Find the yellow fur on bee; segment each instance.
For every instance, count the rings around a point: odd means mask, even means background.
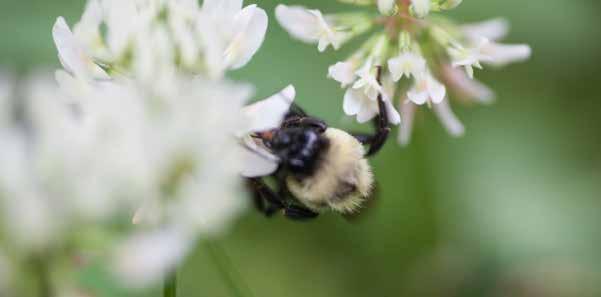
[[[329,141],[329,146],[322,157],[318,168],[312,176],[299,180],[291,176],[286,181],[292,194],[308,207],[317,211],[329,209],[344,213],[351,213],[358,210],[370,194],[372,189],[373,177],[370,166],[364,156],[365,151],[362,145],[356,138],[344,131],[330,127],[323,133]]]

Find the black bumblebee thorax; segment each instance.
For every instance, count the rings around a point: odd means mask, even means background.
[[[329,141],[321,132],[314,129],[310,129],[298,127],[291,127],[278,130],[273,137],[268,145],[273,152],[280,158],[282,168],[299,178],[310,176],[316,171],[323,156],[329,146]]]

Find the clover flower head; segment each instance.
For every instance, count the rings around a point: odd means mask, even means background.
[[[481,69],[486,65],[499,66],[528,59],[531,54],[530,46],[523,44],[503,44],[498,41],[505,36],[508,30],[508,22],[500,18],[473,24],[457,25],[451,20],[444,17],[441,12],[457,8],[462,0],[378,0],[370,1],[338,0],[340,2],[362,6],[376,5],[379,13],[360,12],[322,13],[313,9],[296,6],[279,5],[276,10],[279,23],[295,38],[308,43],[318,43],[318,50],[323,51],[328,47],[323,44],[332,44],[335,51],[348,41],[367,32],[373,32],[359,48],[346,59],[329,66],[327,77],[339,82],[344,91],[343,110],[348,116],[356,116],[359,122],[367,121],[379,112],[373,102],[380,94],[399,108],[401,119],[391,121],[397,124],[404,118],[400,129],[399,143],[408,144],[414,115],[422,105],[433,111],[452,136],[461,136],[465,130],[451,109],[451,99],[459,98],[484,103],[491,103],[495,96],[488,87],[474,79],[474,68]],[[382,77],[382,82],[376,81],[375,70],[380,67],[388,74]],[[394,107],[389,107],[390,116],[400,115]],[[392,82],[392,87],[384,87],[385,81]],[[377,27],[381,30],[371,30]],[[465,71],[458,71],[460,67]]]
[[[133,222],[112,233],[106,243],[113,252],[113,270],[126,285],[135,287],[153,285],[181,262],[199,238],[214,236],[223,232],[248,204],[241,192],[241,176],[249,166],[267,171],[277,168],[275,156],[267,155],[267,160],[248,160],[243,143],[251,132],[279,126],[294,97],[294,87],[289,87],[270,99],[245,107],[253,91],[253,86],[224,79],[227,71],[241,68],[248,63],[262,45],[268,24],[266,12],[254,4],[243,6],[243,0],[204,0],[201,5],[195,0],[89,0],[81,19],[71,27],[59,16],[51,31],[63,70],[34,75],[17,88],[9,75],[0,72],[0,207],[1,241],[20,258],[51,254],[65,242],[79,244],[81,236],[117,222]],[[4,293],[4,269],[0,273],[0,295]],[[71,283],[61,275],[57,277],[57,283]]]
[[[164,77],[152,77],[158,73],[172,73],[174,66],[195,73],[217,78],[222,77],[226,70],[240,68],[247,64],[260,47],[264,39],[268,21],[265,11],[253,4],[242,8],[242,0],[206,0],[201,7],[196,1],[118,0],[89,0],[81,20],[75,25],[72,33],[63,17],[58,18],[53,31],[53,36],[59,52],[59,57],[66,70],[79,76],[95,78],[106,78],[106,72],[146,76],[150,85]],[[101,25],[106,27],[106,34],[100,34]]]

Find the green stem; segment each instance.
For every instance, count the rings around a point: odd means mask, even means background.
[[[167,275],[164,282],[163,295],[165,297],[176,297],[177,295],[177,273],[178,272],[174,271],[173,272]]]
[[[233,265],[230,259],[225,252],[225,251],[216,241],[210,242],[209,240],[206,244],[209,257],[210,257],[217,267],[219,273],[224,280],[232,296],[237,297],[252,297],[252,293],[238,272]]]
[[[44,256],[36,256],[32,261],[32,267],[37,281],[38,287],[38,297],[53,297],[54,295],[51,280],[50,269],[48,261],[46,260]]]

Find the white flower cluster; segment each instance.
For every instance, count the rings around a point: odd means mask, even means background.
[[[225,71],[246,65],[262,44],[267,28],[267,14],[255,5],[243,6],[242,0],[205,0],[201,6],[194,0],[89,0],[81,20],[71,30],[64,18],[58,17],[52,31],[60,61],[64,68],[53,75],[36,75],[16,91],[8,75],[0,76],[0,231],[0,242],[4,243],[0,261],[15,255],[26,263],[32,257],[56,254],[68,243],[77,251],[80,236],[103,226],[109,229],[118,222],[127,222],[105,247],[111,250],[113,269],[128,286],[143,286],[155,282],[173,269],[199,238],[212,235],[226,228],[247,203],[241,189],[241,174],[252,172],[268,173],[275,170],[276,160],[266,152],[267,158],[258,158],[244,149],[240,143],[248,141],[249,132],[278,127],[294,98],[294,89],[291,85],[272,98],[244,107],[252,93],[252,86],[224,80]],[[0,293],[6,272],[0,268]]]
[[[338,0],[346,3],[360,5],[377,5],[380,15],[360,12],[325,14],[317,10],[297,6],[277,5],[276,16],[280,24],[295,38],[308,43],[317,43],[319,51],[324,51],[329,45],[338,50],[345,42],[367,31],[376,32],[349,58],[330,67],[327,76],[339,82],[345,90],[343,109],[347,115],[356,116],[359,123],[368,121],[377,115],[377,94],[381,92],[385,101],[389,106],[391,123],[399,124],[403,118],[398,141],[403,145],[409,143],[415,111],[419,106],[426,105],[431,108],[451,135],[458,136],[464,134],[464,127],[451,110],[448,100],[449,90],[459,97],[485,103],[490,102],[494,95],[487,87],[474,79],[474,68],[482,68],[482,64],[501,66],[529,58],[532,49],[526,45],[508,45],[495,42],[506,35],[508,26],[506,21],[500,19],[460,26],[441,16],[429,17],[431,13],[453,9],[463,1],[456,0]],[[377,67],[382,67],[387,71],[380,84],[376,79]],[[395,96],[399,97],[398,103],[400,116],[392,106]],[[463,67],[466,72],[460,71],[456,67]]]
[[[247,64],[262,44],[266,32],[268,21],[265,11],[254,5],[243,7],[242,0],[206,0],[201,7],[196,0],[90,0],[80,21],[70,30],[63,18],[59,18],[54,27],[53,32],[63,66],[69,71],[79,76],[98,78],[106,78],[107,74],[134,76],[139,80],[151,83],[160,83],[165,76],[172,75],[177,70],[183,70],[193,74],[204,73],[212,77],[222,77],[225,70],[239,68]]]

